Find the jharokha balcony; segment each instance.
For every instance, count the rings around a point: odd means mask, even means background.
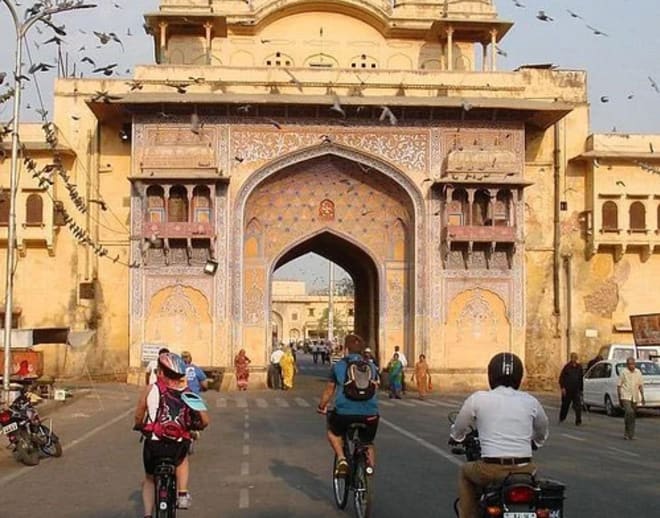
[[[146,222],[144,226],[144,233],[145,237],[151,237],[169,239],[204,238],[213,238],[214,234],[214,230],[210,222]]]
[[[443,240],[451,242],[486,242],[509,243],[515,243],[516,239],[516,228],[511,226],[499,226],[485,225],[475,226],[447,225],[443,230]]]

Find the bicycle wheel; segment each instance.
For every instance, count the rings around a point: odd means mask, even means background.
[[[332,469],[333,469],[333,493],[336,505],[339,509],[343,509],[346,507],[348,500],[349,484],[349,480],[348,476],[341,477],[335,476],[335,468],[337,460],[336,455],[335,458]]]
[[[176,482],[173,475],[158,475],[155,480],[155,501],[154,518],[175,518],[176,514],[176,500],[177,496],[176,491]]]
[[[366,470],[367,465],[365,456],[361,455],[355,461],[354,479],[353,484],[355,513],[358,518],[370,518],[372,515],[372,507],[374,487],[374,480],[372,476],[368,476]]]

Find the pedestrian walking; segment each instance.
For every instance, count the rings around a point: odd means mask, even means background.
[[[635,427],[636,411],[638,403],[645,405],[644,386],[642,373],[636,366],[635,360],[632,356],[626,359],[626,368],[621,370],[617,386],[617,390],[620,404],[624,410],[624,421],[625,425],[624,440],[633,440],[635,435]]]
[[[401,351],[398,345],[395,348],[395,353],[398,354],[399,360],[401,362],[403,370],[404,370],[408,367],[408,363],[406,355]],[[404,395],[406,392],[406,384],[405,375],[403,375],[401,383],[401,391]]]
[[[289,390],[293,388],[294,381],[294,377],[296,370],[296,365],[291,349],[287,348],[279,363],[281,368],[283,381],[283,390]]]
[[[416,383],[418,391],[418,395],[419,399],[424,400],[427,393],[431,388],[431,379],[428,365],[424,354],[419,355],[419,361],[415,364],[414,371],[410,382]]]
[[[560,374],[559,383],[561,390],[561,406],[559,418],[560,423],[564,421],[567,417],[569,408],[572,404],[575,415],[575,423],[578,427],[582,422],[582,415],[583,369],[579,362],[577,353],[570,353],[570,360],[563,368]]]
[[[270,359],[270,363],[271,363],[269,371],[270,376],[270,388],[277,390],[282,390],[282,373],[281,369],[280,362],[284,354],[284,352],[281,346],[277,346],[272,353]]]
[[[604,360],[603,359],[602,355],[599,353],[587,363],[587,368],[586,366],[585,372],[589,370],[594,365],[600,361]]]
[[[395,353],[389,363],[387,369],[389,380],[389,385],[390,391],[389,396],[390,398],[401,399],[403,376],[403,365],[399,358],[399,354]]]
[[[247,390],[248,383],[249,377],[249,365],[251,361],[246,355],[245,349],[241,349],[234,359],[235,374],[239,391],[243,391]]]

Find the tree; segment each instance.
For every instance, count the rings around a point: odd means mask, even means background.
[[[339,337],[343,336],[346,332],[347,324],[347,320],[341,311],[335,310],[333,317],[333,325],[334,335]],[[317,328],[320,334],[323,331],[327,331],[328,327],[329,315],[329,308],[324,308],[322,316],[318,320]]]

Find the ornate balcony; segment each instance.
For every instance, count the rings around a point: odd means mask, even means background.
[[[516,243],[516,227],[506,226],[492,226],[488,225],[474,226],[448,225],[443,230],[443,240],[450,242],[476,242],[499,243]]]
[[[147,222],[144,226],[143,236],[147,238],[153,237],[166,239],[213,238],[215,233],[211,223],[207,222]]]

